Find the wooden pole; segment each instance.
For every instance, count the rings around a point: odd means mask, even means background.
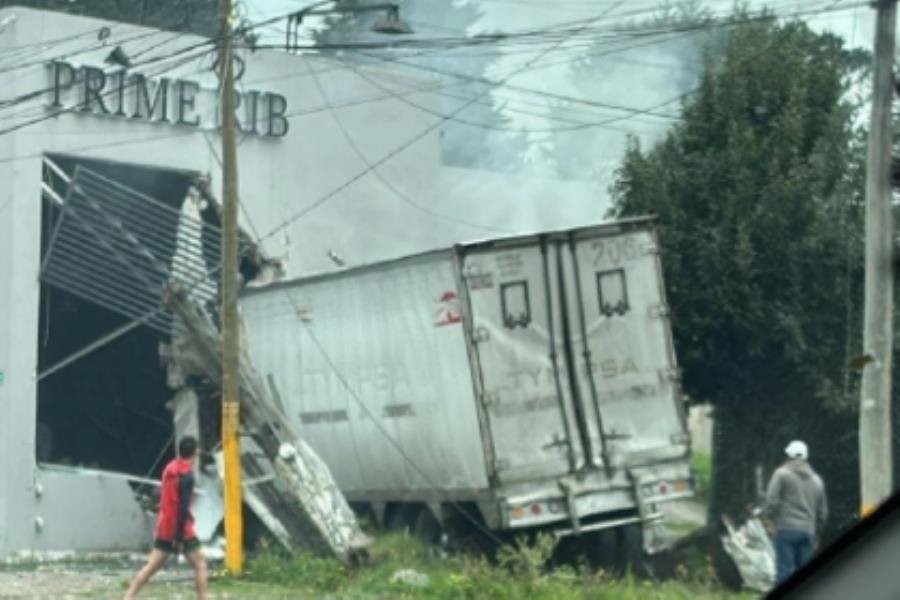
[[[896,0],[881,0],[874,5],[877,10],[873,72],[873,93],[868,145],[866,189],[866,264],[864,320],[864,348],[869,360],[863,370],[860,405],[859,449],[860,453],[861,501],[860,513],[865,517],[892,493],[891,387],[893,320],[893,272],[891,266],[893,243],[892,193],[890,179],[892,149],[891,104],[893,97],[893,60],[895,41]]]
[[[221,324],[222,332],[222,446],[224,465],[224,519],[226,543],[225,566],[230,573],[239,574],[243,566],[243,536],[241,470],[239,432],[239,351],[240,347],[237,302],[238,286],[238,185],[235,128],[233,63],[232,59],[231,0],[219,0],[219,40],[220,92],[223,196],[222,219]]]

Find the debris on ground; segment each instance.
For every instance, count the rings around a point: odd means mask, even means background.
[[[368,560],[369,538],[363,533],[355,516],[324,462],[297,435],[278,406],[276,392],[265,385],[257,373],[245,348],[240,360],[239,377],[242,432],[241,458],[243,470],[252,483],[244,483],[244,498],[248,505],[279,541],[290,551],[304,549],[333,554],[346,564],[359,564]],[[169,357],[183,375],[204,377],[215,386],[221,386],[220,334],[210,318],[190,297],[187,288],[175,284],[166,298],[168,307],[183,323],[185,331],[172,342]]]
[[[739,527],[735,526],[731,519],[723,517],[725,532],[722,536],[722,544],[727,554],[732,558],[740,575],[745,588],[764,593],[768,592],[773,586],[775,574],[775,555],[774,548],[762,522],[756,517],[751,518]]]
[[[396,571],[391,578],[391,583],[403,583],[412,587],[423,588],[429,584],[429,579],[428,575],[419,572],[412,569],[401,569],[403,570]]]

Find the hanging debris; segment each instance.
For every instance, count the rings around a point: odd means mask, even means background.
[[[218,209],[205,181],[197,179],[189,192],[189,203],[179,210],[80,165],[69,183],[40,272],[44,281],[98,305],[135,320],[171,342],[161,344],[161,357],[168,370],[168,386],[176,392],[173,401],[177,428],[192,427],[200,431],[214,429],[215,417],[209,415],[210,401],[221,386],[221,337],[214,321],[218,297],[217,264],[221,234],[218,226],[203,219],[200,213],[208,208]],[[350,565],[365,560],[369,542],[325,464],[293,431],[267,388],[256,374],[246,351],[242,356],[239,376],[242,430],[248,436],[242,446],[242,466],[245,477],[244,494],[248,505],[285,548],[331,552]],[[245,281],[277,274],[278,264],[265,258],[245,233],[241,232],[241,272]],[[194,403],[197,423],[189,423],[192,410],[188,410],[191,391],[207,400]]]
[[[246,477],[245,490],[248,505],[283,545],[292,550],[303,547],[319,552],[329,550],[347,564],[358,564],[366,559],[370,541],[360,528],[355,516],[324,463],[294,432],[253,367],[246,350],[242,355],[239,375],[242,430],[253,444],[242,443],[242,465]],[[202,376],[217,385],[221,385],[220,334],[209,318],[188,298],[188,289],[177,283],[171,288],[166,300],[166,307],[182,321],[183,331],[173,342],[170,358],[183,374]]]

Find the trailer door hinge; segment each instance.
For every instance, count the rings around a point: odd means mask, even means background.
[[[502,459],[498,458],[493,460],[492,464],[494,472],[498,472],[504,470],[508,470],[510,467],[510,462],[506,459]]]
[[[670,308],[666,305],[654,305],[649,307],[649,316],[652,318],[665,318],[670,316]]]

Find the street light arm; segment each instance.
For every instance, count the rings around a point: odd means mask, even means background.
[[[376,11],[385,10],[392,14],[399,14],[399,6],[394,3],[382,3],[378,4],[341,7],[340,5],[326,10],[315,10],[316,5],[312,5],[302,12],[302,16],[309,15],[320,15],[336,13],[354,13]]]
[[[323,0],[309,5],[289,15],[286,36],[286,51],[297,47],[300,25],[304,17],[311,15],[341,14],[380,11],[387,11],[388,20],[399,23],[399,5],[395,3],[380,3],[368,5],[344,6],[338,5],[323,9],[325,5],[333,4],[339,0]]]
[[[296,46],[297,37],[296,33],[303,18],[306,15],[311,11],[323,6],[333,3],[338,0],[321,0],[305,7],[287,16],[288,21],[286,35],[286,50],[290,50],[292,38]],[[292,26],[296,27],[292,37]]]

